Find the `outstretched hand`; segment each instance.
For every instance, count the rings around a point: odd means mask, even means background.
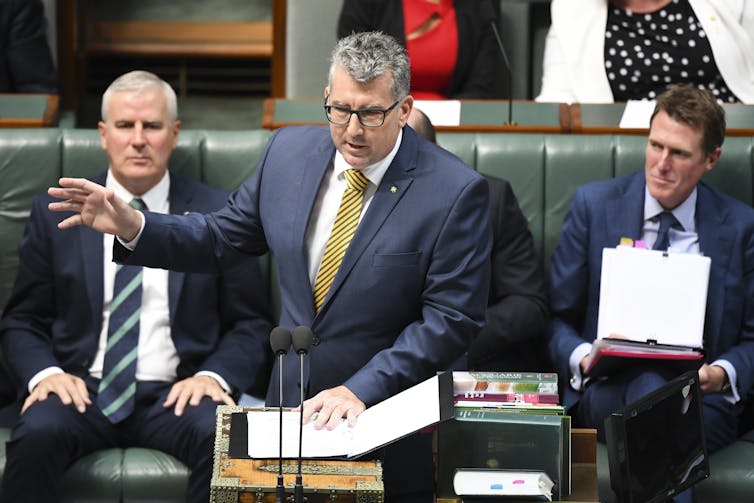
[[[60,187],[51,187],[47,190],[49,195],[62,201],[50,203],[48,207],[51,211],[66,212],[74,212],[75,214],[61,221],[57,226],[61,229],[68,229],[82,224],[101,232],[115,235],[126,241],[131,241],[136,237],[141,227],[141,217],[138,211],[133,208],[125,201],[115,195],[114,191],[88,180],[80,178],[61,178],[59,181]]]

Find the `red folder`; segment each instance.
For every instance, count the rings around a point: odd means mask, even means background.
[[[661,345],[650,342],[639,342],[621,339],[605,338],[595,341],[587,363],[585,374],[591,377],[597,377],[613,373],[630,364],[637,359],[644,360],[664,361],[663,365],[667,365],[681,373],[690,370],[698,370],[704,360],[704,355],[701,349],[682,346]]]

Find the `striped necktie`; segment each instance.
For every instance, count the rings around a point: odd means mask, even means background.
[[[118,264],[115,277],[102,376],[99,387],[97,403],[104,415],[114,424],[121,421],[130,415],[134,408],[134,401],[136,386],[136,365],[137,361],[140,317],[142,294],[142,275],[143,267]],[[142,200],[137,198],[131,201],[131,205],[137,209],[147,209]]]
[[[347,248],[357,228],[362,207],[364,191],[370,181],[359,171],[354,169],[348,169],[344,173],[348,186],[344,192],[335,220],[331,234],[326,244],[324,254],[316,277],[314,289],[314,305],[317,312],[321,308],[344,256]]]

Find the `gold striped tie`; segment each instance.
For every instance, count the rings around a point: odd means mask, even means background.
[[[370,181],[359,171],[354,169],[348,169],[344,173],[348,186],[344,192],[335,220],[331,234],[326,244],[324,254],[316,277],[314,289],[314,300],[315,310],[319,310],[328,292],[341,263],[346,250],[357,228],[362,207],[364,191]]]

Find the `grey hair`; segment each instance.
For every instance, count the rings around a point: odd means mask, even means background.
[[[112,94],[119,92],[131,92],[140,93],[150,89],[159,88],[165,97],[169,119],[174,123],[177,119],[177,99],[176,94],[172,87],[166,82],[153,73],[141,70],[135,70],[122,75],[114,80],[108,87],[102,96],[101,115],[103,121],[107,120],[107,113],[109,104]]]
[[[331,54],[331,64],[329,69],[328,84],[332,89],[332,80],[336,67],[344,69],[353,80],[362,83],[369,82],[388,73],[392,75],[391,93],[394,100],[400,100],[408,96],[410,89],[410,70],[408,56],[404,47],[393,37],[381,32],[362,32],[349,35],[339,40]]]

